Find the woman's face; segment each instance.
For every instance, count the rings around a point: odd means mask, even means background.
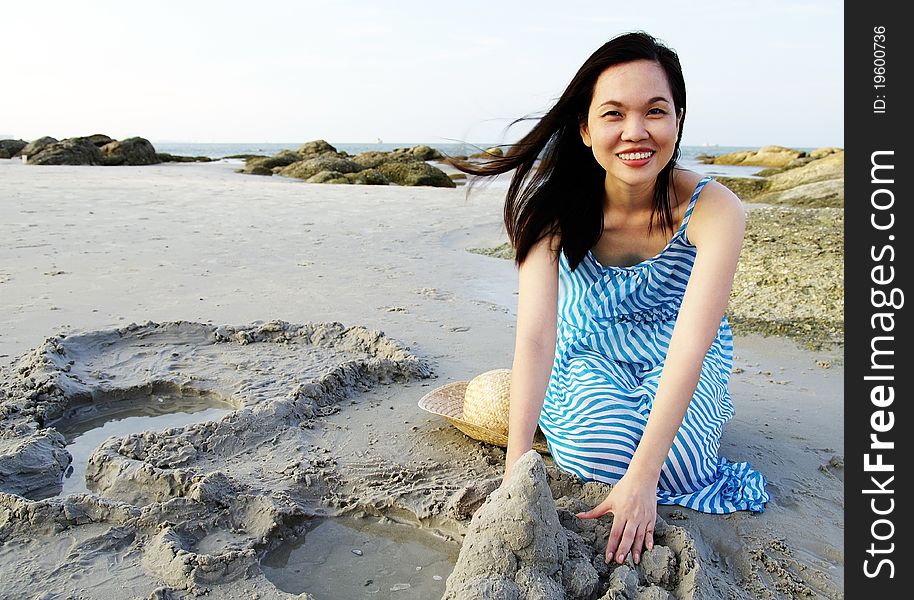
[[[681,113],[673,104],[673,98],[665,72],[657,61],[637,60],[608,67],[597,79],[585,123],[581,124],[580,131],[584,144],[591,148],[595,159],[607,171],[607,185],[613,179],[632,186],[643,186],[654,183],[658,174],[671,160],[677,139]]]

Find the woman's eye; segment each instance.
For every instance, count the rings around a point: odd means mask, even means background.
[[[650,109],[648,114],[662,114],[664,115],[668,113],[663,109],[659,108],[653,108],[651,109]]]
[[[609,116],[614,117],[621,116],[621,113],[618,111],[608,111],[601,116],[605,117]]]

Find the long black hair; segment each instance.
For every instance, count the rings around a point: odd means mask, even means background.
[[[672,159],[657,176],[650,222],[651,229],[657,214],[662,228],[674,230],[670,202],[672,172],[678,160],[686,107],[686,91],[679,58],[675,52],[648,34],[640,31],[620,35],[610,40],[593,53],[580,68],[556,103],[520,141],[510,146],[504,157],[493,157],[482,163],[451,162],[457,169],[478,176],[491,176],[515,170],[505,198],[504,222],[518,265],[524,261],[532,246],[546,235],[559,234],[562,248],[573,270],[596,243],[603,233],[603,199],[605,172],[581,140],[580,127],[586,120],[596,81],[607,67],[645,58],[656,62],[664,69],[673,97],[674,108],[680,118],[678,134]],[[528,119],[517,119],[511,125]],[[541,160],[534,170],[537,158]]]

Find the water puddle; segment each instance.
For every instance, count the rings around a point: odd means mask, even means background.
[[[90,491],[87,487],[85,475],[89,456],[108,437],[119,436],[146,431],[159,431],[217,419],[234,409],[233,405],[221,399],[218,395],[197,393],[185,394],[168,392],[136,396],[114,402],[98,402],[71,408],[63,418],[52,424],[64,437],[73,460],[63,479],[63,489],[57,494],[52,493],[45,496],[57,495],[62,496]]]
[[[459,543],[447,541],[419,528],[392,522],[379,523],[376,518],[314,519],[303,537],[285,542],[262,559],[261,567],[266,577],[278,588],[292,594],[310,593],[316,600],[332,600],[340,598],[441,598],[444,592],[446,580],[454,568],[460,548]]]

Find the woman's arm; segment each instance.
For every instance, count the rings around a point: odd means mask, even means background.
[[[519,285],[515,349],[511,377],[508,447],[503,482],[507,480],[516,461],[531,448],[555,356],[558,285],[558,237],[549,235],[535,244],[519,268]]]
[[[697,386],[706,354],[718,331],[730,294],[745,230],[745,212],[740,199],[722,185],[712,181],[703,189],[701,202],[697,204],[687,229],[690,242],[697,247],[696,258],[674,328],[653,406],[642,437],[625,475],[604,503],[583,515],[591,518],[613,511],[614,520],[607,546],[607,560],[614,558],[621,564],[630,549],[637,564],[642,546],[650,549],[653,545],[653,529],[656,516],[656,488],[662,468]]]

